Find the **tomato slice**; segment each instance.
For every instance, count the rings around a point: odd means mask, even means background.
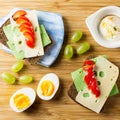
[[[26,28],[28,27],[24,27],[19,30],[24,34],[25,33],[29,33],[33,36],[31,37],[34,37],[34,32],[32,28],[33,27]]]
[[[32,37],[32,34],[31,34],[27,32],[25,33],[24,34],[26,42],[26,43],[30,48],[34,48],[35,44],[35,40],[33,35]]]
[[[14,21],[15,20],[21,16],[23,16],[27,14],[28,13],[24,10],[19,10],[15,12],[13,16]]]
[[[91,80],[92,79],[96,78],[94,77],[94,73],[92,71],[91,73],[89,72],[88,71],[84,78],[87,85],[89,85],[89,84]]]
[[[24,27],[27,28],[33,27],[28,24],[30,23],[24,23],[20,25],[19,28],[19,29],[23,29]]]
[[[95,62],[91,60],[88,60],[84,62],[84,64],[83,68],[86,72],[86,74],[84,78],[86,85],[87,83],[88,89],[90,89],[95,96],[98,97],[100,96],[100,90],[96,79],[94,71],[93,71],[95,66]]]
[[[29,24],[29,26],[33,26],[32,25],[30,21],[27,17],[22,16],[20,17],[16,20],[16,22],[18,25],[22,25],[24,23]]]
[[[92,69],[96,66],[94,65],[87,65],[82,68],[86,71],[89,70],[94,70]]]
[[[34,36],[30,33],[26,32],[24,34],[25,38],[34,42],[35,42]]]
[[[28,40],[26,40],[26,43],[30,48],[34,48],[34,43],[32,41]]]
[[[100,95],[100,90],[97,86],[95,92],[96,97],[99,97]]]
[[[95,64],[93,60],[87,60],[84,62],[84,66],[87,65],[94,65]]]
[[[26,42],[26,43],[30,48],[34,48],[35,44],[35,40],[34,31],[32,25],[32,24],[28,18],[24,16],[27,14],[23,9],[23,11],[21,10],[22,11],[17,11],[13,16],[13,18],[19,26],[20,31],[24,34]]]

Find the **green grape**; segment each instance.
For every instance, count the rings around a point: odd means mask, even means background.
[[[26,84],[31,83],[33,79],[32,76],[28,75],[24,75],[20,77],[19,80],[20,82]]]
[[[73,47],[70,45],[66,45],[64,52],[65,59],[66,58],[68,58],[69,59],[73,57]]]
[[[78,55],[82,54],[86,52],[90,49],[90,44],[87,42],[85,42],[81,44],[77,49],[77,53]]]
[[[24,64],[23,63],[22,61],[18,61],[14,64],[13,64],[12,68],[11,68],[13,72],[17,73],[18,72],[22,69]]]
[[[11,74],[7,72],[4,72],[4,74],[3,72],[1,76],[3,80],[9,84],[14,84],[16,80],[16,78]]]
[[[74,42],[78,42],[82,37],[83,33],[80,31],[76,31],[73,35],[71,39],[73,43]]]

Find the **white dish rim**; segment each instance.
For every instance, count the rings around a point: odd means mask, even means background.
[[[110,15],[114,15],[120,17],[120,7],[114,6],[106,6],[108,7],[104,7],[100,9],[86,18],[86,21],[85,21],[89,30],[93,37],[96,42],[100,45],[107,48],[119,48],[120,46],[120,41],[111,41],[107,40],[100,34],[99,27],[100,21],[105,17]]]

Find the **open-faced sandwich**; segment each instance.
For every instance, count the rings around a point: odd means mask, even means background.
[[[112,96],[118,93],[119,93],[118,86],[117,88],[116,82],[118,78],[119,72],[119,70],[117,66],[116,66],[108,60],[103,56],[97,56],[99,57],[89,59],[84,62],[83,67],[79,68],[79,69],[71,73],[73,81],[73,83],[71,87],[69,89],[68,94],[73,100],[89,109],[93,110],[94,112],[99,113],[104,105],[106,101],[109,96]]]
[[[13,55],[14,55],[16,59],[23,60],[21,59],[26,59],[31,63],[37,63],[39,59],[40,61],[40,56],[43,56],[45,53],[46,47],[48,47],[52,44],[52,40],[49,37],[43,24],[40,25],[38,21],[38,18],[35,10],[26,11],[21,9],[22,10],[17,10],[2,26],[0,29],[0,42],[10,49],[11,50]]]

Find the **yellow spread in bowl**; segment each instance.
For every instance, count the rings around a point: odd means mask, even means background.
[[[111,15],[112,16],[107,16],[104,18],[102,20],[100,24],[100,31],[104,38],[107,40],[117,41],[120,40],[120,17]]]

